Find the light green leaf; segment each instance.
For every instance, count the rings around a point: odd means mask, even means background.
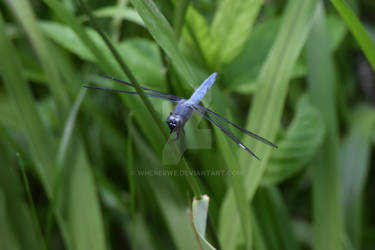
[[[338,148],[338,126],[336,106],[335,74],[332,53],[327,34],[325,13],[322,0],[319,5],[314,20],[314,24],[309,37],[306,47],[306,53],[308,73],[309,92],[312,104],[319,110],[326,129],[325,137],[321,146],[316,155],[311,161],[312,175],[312,188],[314,244],[314,249],[328,249],[337,250],[342,249],[343,226],[342,219],[342,208],[340,200],[339,171],[339,165],[337,160]]]
[[[161,90],[165,90],[159,87],[163,85],[163,75],[160,54],[155,44],[144,39],[129,39],[118,44],[119,53],[133,59],[129,61],[129,66],[133,72],[137,75],[140,82],[142,82],[142,85]],[[47,36],[48,36],[61,46],[83,59],[88,61],[98,63],[97,59],[86,46],[73,30],[67,26],[52,22],[41,22],[40,26]],[[93,29],[86,29],[88,35],[98,48],[106,54],[113,65],[117,65],[114,59],[110,56],[110,52],[98,34]],[[120,70],[118,66],[115,69]]]
[[[193,200],[192,207],[192,213],[194,225],[195,229],[198,234],[200,238],[200,242],[203,247],[203,249],[214,250],[215,248],[210,244],[208,242],[205,238],[206,225],[207,221],[208,211],[209,201],[209,197],[206,195],[201,195],[203,196],[199,199],[194,198]]]
[[[277,142],[278,150],[272,152],[270,161],[265,171],[264,176],[262,179],[262,185],[274,185],[292,176],[298,172],[310,162],[312,157],[313,157],[323,141],[324,129],[324,125],[319,113],[310,103],[305,95],[298,103],[296,114],[285,136],[281,141]]]
[[[219,2],[219,6],[215,13],[210,31],[211,41],[211,53],[208,58],[210,65],[216,70],[220,69],[220,67],[231,62],[234,58],[240,54],[251,32],[253,24],[264,1],[260,0],[223,0]],[[208,47],[203,49],[209,49]]]
[[[108,18],[106,17],[122,19],[133,22],[141,26],[145,26],[143,21],[139,15],[134,9],[126,7],[119,8],[118,6],[107,6],[102,8],[94,10],[93,13],[94,15],[99,18]],[[81,18],[86,21],[88,17],[84,16],[86,17]]]

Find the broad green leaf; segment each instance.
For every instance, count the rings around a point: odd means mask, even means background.
[[[93,13],[94,15],[99,18],[108,18],[106,17],[114,18],[123,19],[137,24],[141,26],[144,26],[143,20],[141,18],[135,10],[131,8],[125,7],[120,8],[117,6],[107,6],[102,8],[94,10]],[[87,21],[87,17],[83,17],[82,19],[86,21]]]
[[[318,111],[310,103],[305,95],[298,103],[296,114],[284,138],[277,143],[279,148],[271,154],[270,161],[265,171],[264,176],[262,179],[262,185],[274,185],[292,176],[298,172],[309,163],[321,145],[324,133],[324,125]]]
[[[205,235],[207,219],[208,214],[209,198],[207,195],[201,195],[203,196],[199,199],[194,198],[193,200],[192,207],[192,215],[195,229],[198,234],[200,238],[200,242],[203,247],[203,249],[214,250],[215,248],[205,239]]]
[[[257,81],[260,87],[257,89],[248,117],[248,122],[246,128],[272,141],[274,138],[278,129],[289,83],[295,63],[302,48],[305,43],[312,21],[313,14],[316,6],[316,0],[298,1],[300,0],[290,0],[284,12],[280,30],[274,43],[263,66]],[[242,169],[249,170],[244,177],[244,183],[248,202],[250,202],[259,185],[270,156],[273,149],[267,145],[244,137],[244,143],[248,145],[255,153],[260,155],[260,161],[250,157],[247,152],[238,151]],[[233,193],[230,191],[225,198],[221,209],[219,235],[219,238],[224,249],[235,249],[238,242],[239,226],[239,219],[236,215],[235,210]],[[227,216],[229,214],[234,216]]]
[[[161,60],[159,52],[156,46],[152,43],[144,39],[130,39],[118,44],[119,52],[132,60],[129,60],[129,66],[133,72],[137,75],[139,80],[142,84],[151,88],[155,88],[160,90],[164,90],[164,88],[160,88],[163,84],[163,78]],[[87,48],[80,38],[74,33],[72,29],[67,26],[52,22],[42,22],[40,25],[45,34],[61,46],[85,60],[97,63],[97,58]],[[99,49],[103,51],[110,59],[112,64],[116,65],[115,60],[110,56],[110,52],[98,34],[93,29],[87,29],[87,34],[94,42]],[[117,65],[117,70],[120,70]]]
[[[314,249],[320,249],[325,248],[335,250],[342,249],[343,226],[342,217],[342,208],[340,198],[339,174],[338,153],[338,132],[335,90],[335,75],[332,54],[327,37],[326,21],[324,7],[321,1],[314,19],[314,24],[309,37],[306,47],[306,53],[308,72],[308,76],[309,92],[312,104],[317,108],[321,115],[326,131],[323,143],[316,155],[311,162],[312,173],[312,189]]]
[[[340,151],[340,166],[341,178],[342,200],[344,211],[344,216],[346,227],[346,232],[355,249],[362,249],[363,223],[362,209],[365,204],[369,202],[363,199],[363,193],[367,181],[370,164],[372,137],[373,131],[375,124],[375,113],[373,109],[368,107],[361,107],[355,109],[352,114],[349,132],[345,139],[343,141]]]
[[[372,41],[367,32],[355,14],[349,7],[345,0],[330,0],[346,23],[348,27],[351,32],[369,61],[375,71],[375,46],[374,41]]]
[[[256,87],[256,79],[271,47],[277,35],[277,32],[280,27],[280,18],[275,18],[266,21],[255,26],[249,39],[244,45],[244,48],[241,54],[223,69],[223,81],[225,84],[225,88],[232,91],[243,93],[250,93],[255,91]]]
[[[211,44],[210,31],[208,25],[204,17],[191,5],[190,5],[187,11],[186,16],[186,25],[182,35],[185,42],[195,49],[197,55],[192,58],[196,60],[198,59],[201,61],[202,67],[206,68],[208,67],[207,63],[207,59],[208,47],[209,49]],[[191,55],[196,55],[190,51],[189,53],[185,53],[188,58],[190,54]]]
[[[255,26],[250,37],[247,41],[241,54],[230,64],[226,66],[223,70],[222,78],[225,83],[225,89],[242,94],[254,93],[257,87],[256,83],[257,77],[274,40],[276,39],[277,31],[280,27],[280,18],[273,18],[262,22]],[[329,15],[327,21],[327,27],[332,51],[336,50],[345,36],[346,32],[345,24],[335,15]],[[304,77],[307,73],[305,61],[300,57],[294,67],[292,74],[292,78]]]
[[[255,20],[258,15],[258,13],[263,2],[262,0],[223,0],[219,2],[219,6],[214,15],[210,31],[211,40],[212,42],[210,52],[208,59],[211,66],[215,69],[219,69],[224,65],[230,63],[234,58],[240,54],[251,32]],[[208,47],[203,49],[209,49]]]

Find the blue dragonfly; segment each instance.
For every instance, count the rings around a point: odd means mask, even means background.
[[[247,147],[228,129],[228,125],[232,126],[236,128],[255,139],[276,148],[276,145],[264,138],[237,125],[211,110],[201,105],[200,102],[214,83],[218,74],[215,72],[208,77],[195,91],[191,97],[187,99],[147,88],[142,87],[146,95],[150,97],[171,101],[177,104],[173,112],[170,112],[166,122],[170,130],[170,134],[176,131],[176,136],[175,140],[179,139],[180,134],[184,135],[184,126],[189,119],[194,111],[196,111],[211,123],[218,127],[221,131],[242,148],[248,152],[257,159],[259,160],[256,154]],[[86,85],[85,87],[87,88],[127,94],[138,95],[137,91],[131,91],[112,89]],[[131,83],[108,76],[104,75],[100,75],[104,78],[126,85],[134,87],[135,86]]]

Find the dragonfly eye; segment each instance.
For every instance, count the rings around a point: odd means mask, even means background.
[[[170,133],[172,133],[176,127],[177,125],[175,121],[170,121],[166,123],[168,124],[168,126],[170,129]]]

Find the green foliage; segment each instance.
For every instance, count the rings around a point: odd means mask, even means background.
[[[375,5],[363,0],[355,1],[355,11],[343,0],[332,0],[332,6],[321,0],[299,0],[277,1],[243,0],[199,1],[119,0],[110,4],[101,0],[83,1],[91,11],[82,10],[82,1],[43,0],[43,4],[27,0],[7,0],[0,4],[0,223],[0,249],[67,249],[71,250],[138,249],[289,249],[370,249],[375,244],[373,214],[375,207],[371,192],[375,184],[370,176],[373,171],[372,147],[374,134],[375,73],[374,19]],[[167,129],[164,120],[173,108],[172,104],[144,96],[122,95],[84,89],[83,85],[132,90],[120,84],[100,77],[100,73],[138,83],[142,86],[188,98],[202,81],[214,71],[218,72],[218,79],[203,101],[204,105],[239,125],[274,142],[279,147],[275,149],[233,129],[233,133],[261,159],[256,159],[230,140],[218,129],[194,113],[186,127],[185,150],[183,155],[176,154],[178,143],[166,143]]]

